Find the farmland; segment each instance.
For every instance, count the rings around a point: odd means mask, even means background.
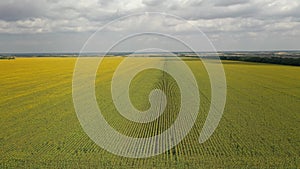
[[[202,63],[195,59],[186,59],[185,61],[195,75],[199,88],[201,108],[195,124],[187,136],[176,146],[163,154],[148,158],[142,159],[127,158],[114,155],[97,146],[83,131],[75,113],[72,96],[72,79],[76,58],[52,58],[18,58],[14,60],[0,60],[0,168],[19,168],[23,167],[38,168],[175,168],[300,168],[300,162],[300,75],[300,67],[233,61],[222,61],[225,70],[227,81],[227,100],[223,116],[218,127],[210,139],[199,145],[198,138],[210,106],[210,85],[208,76]],[[142,71],[134,78],[130,86],[131,101],[136,108],[142,110],[147,110],[149,106],[148,95],[154,89],[158,88],[163,90],[166,94],[168,101],[164,114],[151,123],[139,124],[123,118],[117,111],[113,104],[110,87],[114,71],[122,61],[123,57],[110,57],[103,60],[97,73],[96,82],[96,98],[105,118],[111,126],[121,133],[133,137],[149,137],[160,133],[167,129],[177,117],[180,104],[180,92],[175,80],[169,75],[161,71],[153,69]],[[163,60],[168,64],[169,60],[162,58],[135,58],[136,63],[141,63],[157,59]]]

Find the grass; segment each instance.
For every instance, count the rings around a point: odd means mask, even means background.
[[[206,117],[210,104],[210,85],[207,74],[201,62],[192,59],[186,61],[194,73],[200,87],[201,101],[201,108],[195,125],[186,138],[177,146],[163,154],[145,159],[135,159],[120,157],[111,154],[99,147],[83,132],[74,110],[72,99],[72,77],[76,58],[18,58],[14,60],[0,60],[0,168],[114,168],[253,168],[300,168],[300,162],[300,103],[300,67],[263,64],[258,64],[233,61],[223,61],[227,80],[227,101],[223,117],[217,129],[211,138],[203,144],[198,144],[198,138]],[[149,109],[148,94],[152,89],[159,88],[165,91],[168,99],[168,104],[165,113],[158,119],[147,124],[138,124],[122,118],[113,105],[110,92],[110,81],[115,68],[121,63],[122,58],[106,58],[101,65],[96,77],[96,97],[105,118],[117,131],[132,137],[148,137],[160,133],[170,126],[176,118],[180,101],[178,86],[172,77],[165,73],[157,70],[150,70],[141,72],[135,77],[130,86],[130,93],[134,106],[141,110]],[[145,60],[141,58],[137,58],[142,64]]]

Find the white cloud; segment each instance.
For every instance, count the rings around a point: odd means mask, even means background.
[[[236,21],[237,27],[244,27],[247,23],[249,28],[258,25],[253,22],[260,22],[259,26],[265,22],[266,24],[271,21],[278,22],[288,17],[296,19],[300,19],[300,1],[292,0],[205,0],[196,1],[196,0],[175,0],[170,1],[144,0],[131,0],[127,1],[117,0],[108,1],[104,0],[79,0],[75,1],[71,0],[58,1],[54,0],[13,0],[0,2],[0,20],[10,27],[11,33],[17,33],[32,32],[32,33],[54,31],[89,31],[119,17],[138,12],[149,11],[156,11],[169,13],[180,16],[190,21],[196,21],[210,25],[213,30],[217,30],[221,26],[226,31],[239,29],[228,24],[237,17]],[[176,26],[175,30],[180,30],[184,31],[184,25]],[[287,27],[287,29],[293,29],[293,27]],[[5,29],[6,33],[10,31]],[[3,28],[1,32],[3,33]]]
[[[11,0],[0,2],[0,34],[33,34],[46,33],[50,34],[70,32],[69,33],[93,32],[105,24],[113,20],[126,15],[140,12],[151,11],[163,12],[177,15],[184,18],[189,22],[197,26],[215,40],[222,40],[222,38],[234,37],[238,39],[244,38],[263,37],[267,38],[270,36],[263,36],[274,34],[296,38],[300,36],[299,32],[300,12],[300,1],[296,0],[167,0],[163,1],[157,0],[113,0],[109,1],[105,0],[66,0],[62,1],[56,0]],[[159,30],[170,33],[192,34],[190,25],[174,19],[165,20],[158,18],[154,20],[143,17],[134,17],[106,29],[110,31],[124,31],[143,30],[147,31],[155,30]]]

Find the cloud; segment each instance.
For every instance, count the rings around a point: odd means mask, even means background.
[[[237,5],[249,3],[250,0],[225,0],[227,1],[221,0],[212,0],[212,2],[213,2],[215,6],[228,6]]]
[[[241,40],[242,39],[262,37],[268,38],[271,35],[275,34],[293,38],[299,37],[300,23],[300,1],[296,0],[167,0],[163,1],[157,0],[113,0],[109,1],[105,0],[66,0],[62,1],[56,0],[9,0],[0,2],[0,34],[10,34],[14,35],[33,34],[53,34],[54,37],[58,33],[81,33],[94,32],[102,26],[120,17],[136,13],[149,11],[154,12],[163,12],[179,16],[187,20],[185,21],[196,25],[213,39],[217,41],[231,37]],[[159,17],[153,20],[141,17],[132,17],[134,18],[119,23],[118,26],[107,27],[107,31],[116,32],[122,31],[127,32],[135,30],[160,30],[164,32],[180,34],[188,36],[192,36],[193,33],[190,26],[175,19],[171,19],[165,20]]]
[[[32,33],[48,31],[91,31],[92,27],[97,27],[122,16],[138,12],[151,11],[165,12],[180,16],[190,21],[205,20],[209,22],[218,22],[218,19],[235,18],[242,20],[241,18],[248,18],[249,23],[252,23],[251,20],[266,20],[266,23],[270,21],[280,22],[282,19],[290,17],[296,20],[300,18],[300,5],[299,1],[293,0],[210,0],[168,0],[164,1],[152,0],[131,0],[127,1],[117,0],[108,1],[104,0],[76,0],[78,1],[68,0],[61,1],[53,0],[13,0],[9,1],[4,1],[0,2],[0,20],[8,23],[1,23],[7,26],[16,26],[11,28],[15,34],[19,28],[21,34],[28,27],[27,32],[33,31]],[[35,27],[37,32],[34,32]]]
[[[160,0],[142,0],[142,3],[146,6],[157,6],[163,2]]]
[[[9,21],[15,21],[20,20],[37,17],[40,17],[44,16],[45,12],[47,12],[48,11],[43,8],[44,7],[47,5],[41,0],[12,0],[8,1],[1,1],[0,4],[0,20]]]

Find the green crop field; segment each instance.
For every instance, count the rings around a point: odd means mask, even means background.
[[[148,158],[140,159],[121,157],[110,153],[96,145],[85,133],[80,124],[74,109],[72,94],[72,79],[76,58],[18,58],[14,60],[0,60],[0,168],[300,168],[300,67],[232,61],[222,61],[227,79],[227,97],[225,110],[218,127],[210,138],[201,145],[198,140],[210,106],[211,90],[208,76],[203,65],[198,59],[184,59],[197,79],[200,95],[200,110],[195,125],[189,133],[177,146],[162,154]],[[150,92],[154,89],[158,88],[164,91],[168,100],[164,114],[152,122],[141,124],[126,119],[120,115],[113,104],[110,86],[114,71],[122,61],[123,57],[110,57],[104,59],[99,68],[96,79],[96,98],[105,118],[109,124],[119,132],[132,137],[149,137],[160,133],[172,125],[178,114],[180,103],[180,92],[175,80],[167,73],[154,69],[145,70],[136,75],[130,86],[130,94],[133,105],[140,110],[147,110],[150,106],[148,98]],[[167,64],[173,61],[164,58],[134,58],[136,65],[149,61],[162,60]]]

